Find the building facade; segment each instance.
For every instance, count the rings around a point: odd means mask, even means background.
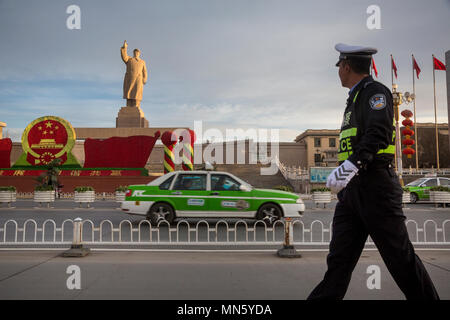
[[[416,123],[418,142],[415,135],[412,136],[412,139],[416,140],[418,157],[418,168],[437,168],[436,145],[436,129],[434,123]],[[439,160],[440,168],[449,168],[450,166],[449,133],[448,124],[442,123],[438,124],[438,128]],[[403,168],[407,170],[410,166],[413,170],[416,166],[416,158],[414,154],[410,159],[406,155],[402,155]],[[403,145],[401,149],[405,149]],[[403,127],[399,130],[402,131]],[[415,146],[413,146],[414,150]]]
[[[326,167],[334,167],[338,165],[338,160],[337,156],[339,143],[339,134],[340,130],[336,130],[322,129],[318,130],[314,129],[308,129],[295,138],[295,142],[301,145],[303,145],[306,152],[305,156],[306,160],[306,168],[321,166]]]

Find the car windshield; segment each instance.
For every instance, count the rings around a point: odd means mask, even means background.
[[[418,179],[406,185],[407,186],[417,186],[421,184],[422,183],[428,179],[424,178],[420,178],[422,179]]]
[[[174,176],[174,172],[172,172],[165,175],[159,177],[147,184],[149,186],[157,186],[161,184],[161,183]]]

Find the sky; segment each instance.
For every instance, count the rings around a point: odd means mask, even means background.
[[[338,55],[333,46],[339,42],[377,47],[378,51],[374,58],[379,74],[377,79],[391,88],[390,53],[394,56],[398,71],[397,83],[400,91],[412,91],[411,53],[413,53],[422,71],[416,81],[417,122],[434,122],[432,67],[432,54],[445,63],[445,51],[450,50],[450,1],[382,1],[214,0],[156,0],[152,1],[60,0],[48,1],[0,0],[0,121],[7,123],[7,133],[14,141],[20,141],[23,130],[34,119],[49,114],[67,119],[75,127],[115,127],[115,119],[120,108],[125,105],[122,89],[125,66],[120,57],[120,48],[127,39],[129,56],[134,48],[139,48],[150,72],[144,91],[141,107],[152,127],[194,127],[194,121],[202,121],[203,128],[232,129],[279,129],[279,141],[293,141],[297,135],[307,129],[339,129],[349,89],[341,87],[335,65]],[[438,122],[448,122],[445,71],[436,71],[436,82]],[[66,8],[71,5],[79,5],[81,12],[81,29],[68,29]],[[381,29],[369,30],[367,8],[371,5],[379,5]]]

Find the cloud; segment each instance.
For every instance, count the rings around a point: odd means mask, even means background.
[[[82,13],[81,30],[68,30],[65,24],[67,15],[65,11],[70,1],[28,1],[4,0],[0,2],[0,34],[3,42],[0,64],[0,119],[13,128],[23,128],[35,118],[49,113],[62,116],[78,127],[114,127],[116,114],[124,103],[122,96],[122,84],[125,68],[118,50],[126,38],[131,48],[139,47],[150,71],[150,79],[144,90],[144,97],[141,106],[153,127],[192,126],[194,121],[200,119],[208,126],[224,128],[250,127],[282,129],[284,141],[292,141],[298,133],[309,128],[337,128],[341,121],[347,90],[340,87],[335,64],[337,58],[334,43],[368,44],[378,47],[379,51],[375,58],[382,82],[390,86],[390,53],[394,55],[399,71],[398,87],[403,91],[412,89],[410,59],[413,52],[422,69],[421,78],[416,84],[418,122],[434,121],[431,60],[432,52],[442,59],[448,43],[449,2],[397,1],[379,1],[383,29],[370,31],[366,27],[368,1],[261,1],[241,0],[219,1],[129,1],[126,5],[121,1],[77,1]],[[447,122],[445,73],[436,73],[438,122]]]

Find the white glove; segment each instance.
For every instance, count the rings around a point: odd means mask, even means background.
[[[341,165],[332,171],[327,180],[326,186],[336,193],[345,188],[350,181],[356,174],[359,170],[351,161],[345,160]]]

